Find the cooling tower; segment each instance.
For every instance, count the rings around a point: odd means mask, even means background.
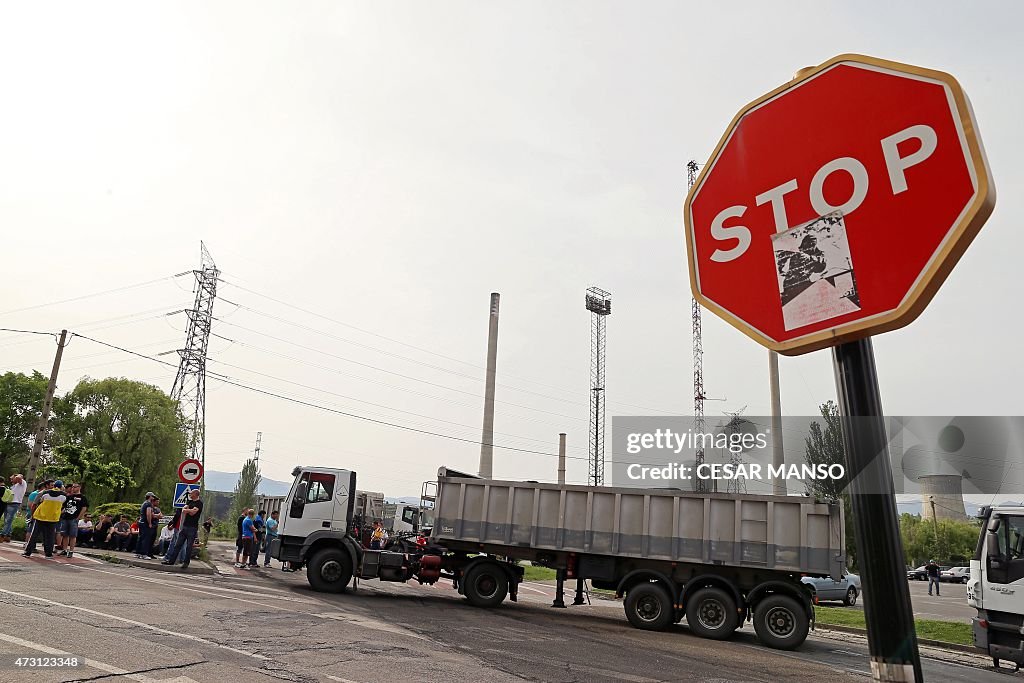
[[[923,475],[917,479],[921,489],[922,511],[922,518],[929,521],[933,519],[962,521],[967,518],[963,500],[962,483],[962,475],[950,474]]]

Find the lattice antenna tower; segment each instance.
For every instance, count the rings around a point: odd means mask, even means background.
[[[188,322],[185,347],[178,350],[180,361],[171,396],[177,403],[184,422],[185,456],[198,459],[205,465],[205,400],[207,352],[213,317],[212,312],[215,298],[219,272],[205,245],[201,242],[201,268],[194,271],[196,279],[194,307],[186,311]]]
[[[605,363],[606,319],[611,313],[611,293],[597,287],[591,287],[586,290],[586,309],[592,312],[591,339],[591,373],[589,453],[589,484],[593,486],[604,485],[605,450],[604,440],[605,424]]]
[[[705,421],[704,402],[706,397],[704,388],[701,307],[696,298],[692,298],[691,305],[692,329],[693,367],[694,433],[699,435],[705,433]],[[688,192],[696,182],[699,167],[695,160],[690,160],[687,164],[687,186]],[[702,439],[695,453],[695,468],[705,462],[705,450]],[[708,491],[708,483],[700,478],[695,478],[696,491],[703,492]]]
[[[726,493],[747,493],[746,477],[734,477],[726,480]],[[746,409],[746,405],[739,410],[734,412],[725,411],[725,414],[731,418],[725,429],[738,428],[740,423],[743,422],[740,417]],[[744,463],[741,453],[734,453],[730,452],[730,462],[734,467]]]

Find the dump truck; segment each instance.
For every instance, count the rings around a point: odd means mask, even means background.
[[[994,666],[998,669],[1003,659],[1013,662],[1018,670],[1024,663],[1024,507],[1009,505],[982,507],[978,515],[982,523],[975,552],[971,559],[967,589],[967,603],[978,611],[972,622],[974,645],[992,657]]]
[[[471,605],[490,609],[517,598],[524,571],[520,561],[555,569],[558,577],[556,607],[561,600],[564,580],[576,580],[578,592],[585,580],[622,598],[628,623],[639,629],[660,630],[685,619],[693,634],[722,640],[749,621],[762,644],[781,649],[794,649],[805,640],[814,620],[814,589],[800,582],[802,576],[830,576],[838,581],[845,567],[843,509],[839,501],[819,501],[810,497],[707,493],[670,489],[645,489],[564,485],[485,479],[441,467],[437,479],[426,484],[422,498],[434,521],[425,545],[410,543],[392,550],[366,550],[348,531],[356,502],[356,472],[339,469],[298,466],[283,509],[278,538],[272,542],[271,555],[295,568],[306,568],[308,582],[317,591],[342,592],[354,580],[415,581],[425,585],[448,579]]]

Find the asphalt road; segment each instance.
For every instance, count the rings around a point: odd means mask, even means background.
[[[224,576],[182,576],[91,561],[86,558],[48,560],[20,558],[18,544],[4,544],[0,554],[0,681],[134,680],[139,681],[333,681],[368,683],[378,681],[622,681],[641,683],[657,681],[862,681],[868,670],[866,648],[857,636],[812,637],[796,652],[773,651],[757,644],[750,628],[743,628],[731,641],[715,642],[692,637],[684,624],[658,634],[630,628],[617,601],[595,601],[593,605],[557,610],[550,606],[550,585],[524,584],[520,602],[489,611],[471,608],[448,585],[426,586],[362,582],[356,592],[340,595],[317,594],[308,589],[303,574],[285,574],[278,570],[234,571],[221,560]],[[932,652],[924,660],[928,681],[1005,681],[1004,675],[966,664],[985,662],[979,657]],[[58,655],[65,652],[89,658],[86,667],[29,671],[11,668],[13,656]]]
[[[911,601],[915,617],[928,619],[969,623],[976,614],[976,610],[968,605],[966,599],[966,584],[942,583],[940,588],[941,595],[928,596],[928,582],[914,581],[909,581]],[[856,609],[863,610],[863,597],[857,601]],[[822,603],[830,606],[837,605],[840,603]]]

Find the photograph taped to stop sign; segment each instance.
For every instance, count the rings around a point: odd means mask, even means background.
[[[785,328],[789,330],[838,317],[860,310],[855,274],[843,217],[838,211],[808,223],[775,235],[772,240],[778,277],[780,297]]]
[[[995,192],[970,103],[955,77],[942,72],[861,55],[845,54],[800,72],[799,76],[743,107],[730,123],[687,194],[683,213],[692,292],[697,302],[767,348],[792,356],[901,328],[921,314],[995,208]],[[836,211],[842,216],[842,225],[808,227]]]

